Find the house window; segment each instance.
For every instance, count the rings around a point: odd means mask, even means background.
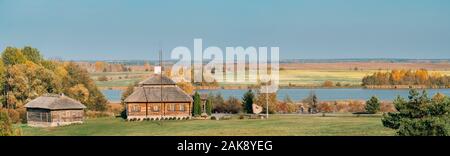
[[[175,111],[175,104],[170,104],[169,107],[169,111]]]
[[[153,105],[152,110],[152,111],[157,112],[159,111],[159,106],[158,105]]]
[[[132,105],[131,111],[134,112],[140,112],[140,106],[138,105]]]
[[[184,104],[179,104],[179,111],[180,111],[184,112],[185,110]]]

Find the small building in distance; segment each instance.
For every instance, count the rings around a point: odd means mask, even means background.
[[[166,76],[159,74],[153,74],[147,79],[139,83],[137,87],[134,88],[134,92],[128,96],[125,100],[127,117],[128,120],[140,120],[149,119],[153,120],[170,119],[187,119],[191,117],[192,104],[193,100],[192,97],[179,88],[174,81]]]
[[[35,127],[51,127],[56,126],[67,125],[75,123],[83,123],[84,117],[84,109],[87,107],[78,101],[64,95],[46,94],[35,99],[27,103],[25,106],[27,113],[27,125]]]

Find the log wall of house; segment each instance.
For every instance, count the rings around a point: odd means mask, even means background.
[[[52,110],[51,113],[52,122],[70,122],[83,121],[84,113],[84,111],[82,110]]]
[[[128,116],[133,117],[162,116],[190,116],[191,114],[191,103],[189,102],[169,102],[165,103],[127,103],[127,110]]]
[[[46,109],[40,109],[28,108],[27,111],[27,122],[51,122],[51,117],[50,110]]]
[[[46,109],[28,108],[27,111],[27,121],[28,125],[33,126],[43,127],[54,126],[66,125],[74,123],[82,123],[84,118],[84,111],[82,110],[50,110]]]

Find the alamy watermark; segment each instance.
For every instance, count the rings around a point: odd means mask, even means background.
[[[261,85],[260,91],[263,93],[274,93],[278,90],[279,78],[279,47],[245,47],[226,47],[225,52],[218,47],[209,47],[203,48],[202,39],[194,39],[194,44],[193,53],[188,47],[176,47],[171,52],[171,59],[179,60],[172,66],[171,73],[173,79],[178,82],[183,81],[192,82],[222,82],[238,84],[250,84]]]

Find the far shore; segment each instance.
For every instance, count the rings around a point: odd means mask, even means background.
[[[449,89],[450,87],[450,86],[437,86],[415,85],[379,85],[363,86],[355,85],[351,86],[333,87],[314,86],[310,85],[312,86],[279,86],[279,89],[400,89],[398,90],[405,89]],[[218,86],[220,87],[212,86],[196,86],[195,89],[198,90],[237,90],[252,89],[256,89],[256,87],[246,86]],[[99,87],[100,90],[125,90],[128,88],[125,86],[117,86],[113,87]]]

